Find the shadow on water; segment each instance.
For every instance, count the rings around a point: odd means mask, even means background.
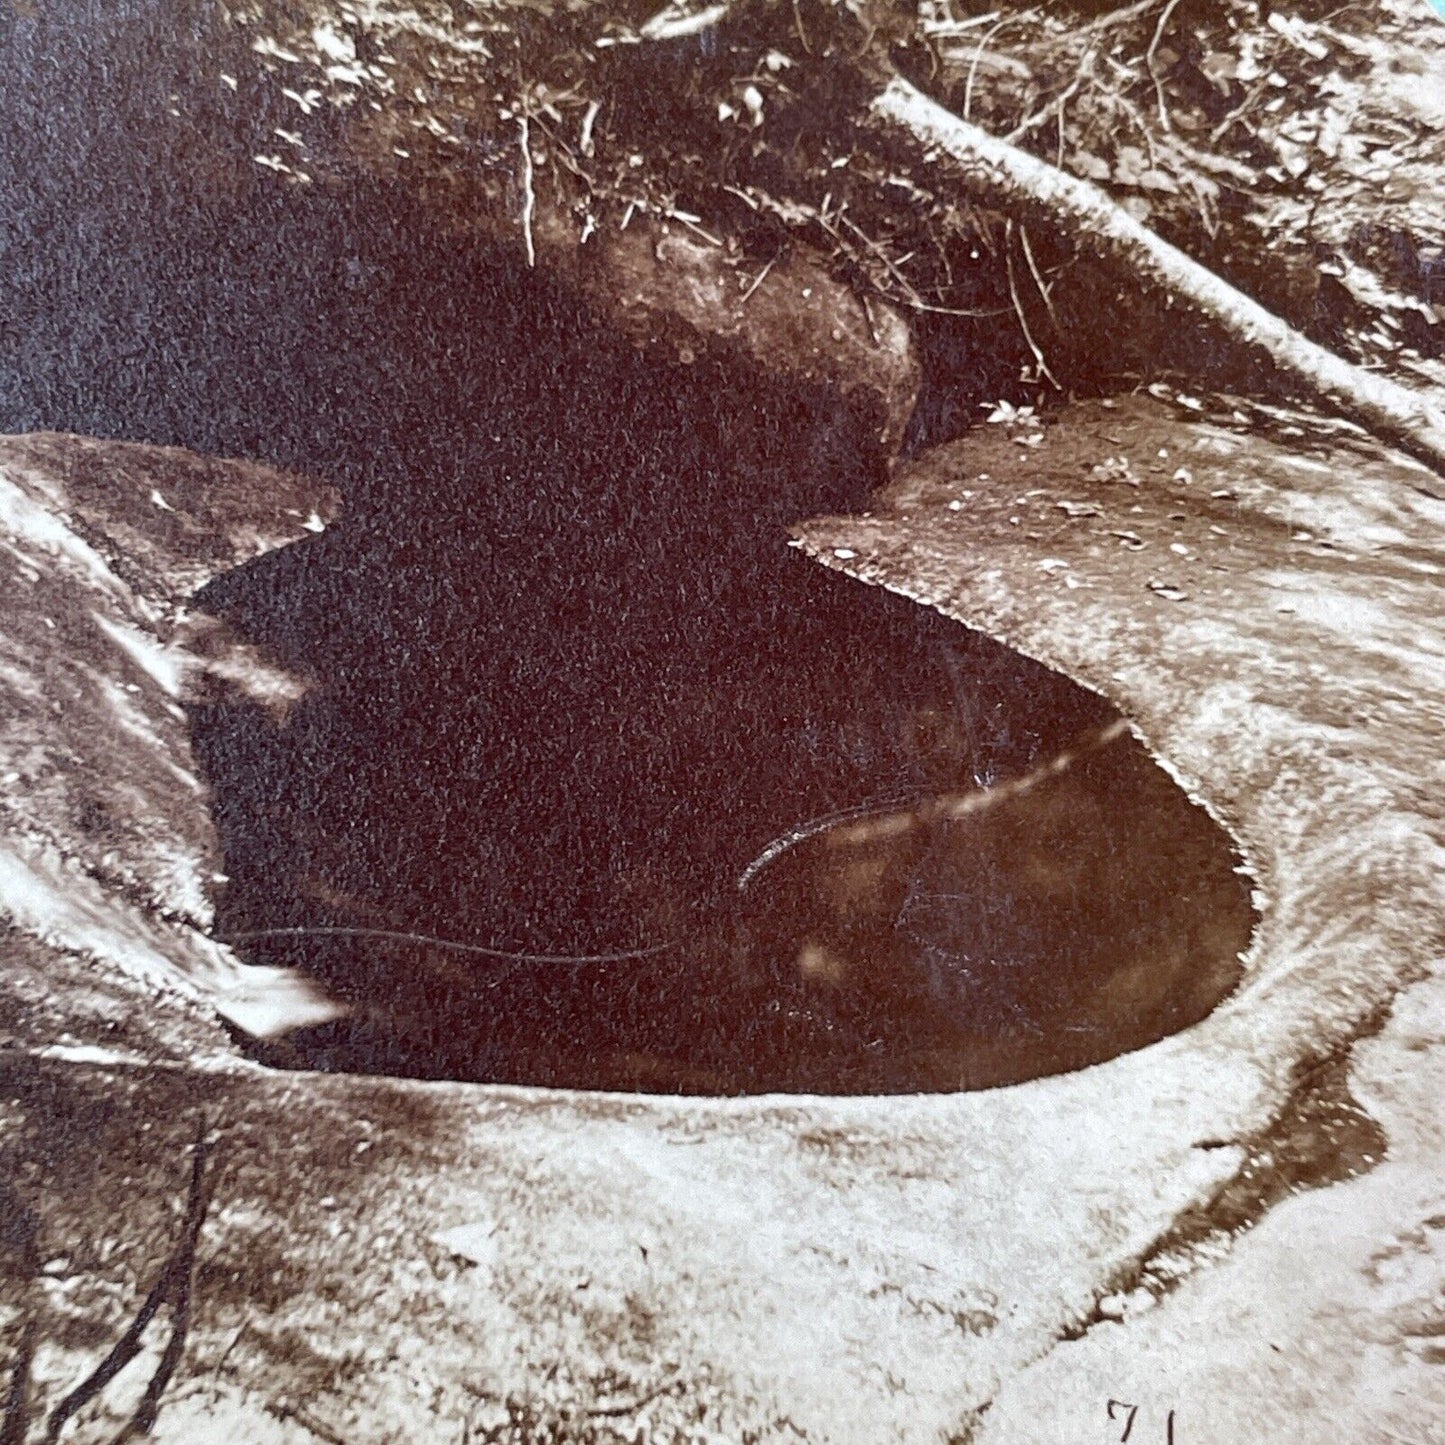
[[[883,476],[872,419],[823,390],[786,389],[726,357],[662,366],[587,318],[565,287],[435,227],[413,197],[383,189],[206,200],[133,176],[71,199],[38,183],[6,204],[27,222],[6,236],[0,424],[152,441],[291,465],[341,486],[347,511],[327,532],[240,568],[208,587],[196,602],[312,684],[283,717],[231,693],[196,700],[191,720],[231,880],[218,900],[218,931],[373,930],[255,938],[242,946],[253,961],[300,965],[355,1007],[347,1020],[294,1034],[264,1055],[281,1064],[438,1077],[691,1092],[878,1091],[979,1087],[1079,1066],[1143,1044],[1202,1017],[1233,985],[1252,919],[1227,841],[1130,739],[1101,735],[1117,717],[1099,697],[907,600],[826,572],[786,547],[789,523],[815,513],[860,509]],[[507,961],[396,936],[404,933],[553,961]],[[596,953],[630,955],[604,964],[554,961]],[[987,808],[961,801],[996,783]]]
[[[1095,694],[907,600],[826,571],[787,547],[787,523],[814,511],[860,507],[879,478],[866,424],[823,393],[786,393],[734,363],[661,366],[557,303],[536,280],[483,255],[439,278],[408,253],[368,289],[368,334],[402,333],[413,316],[429,316],[428,345],[374,359],[409,403],[387,409],[387,466],[352,486],[350,510],[326,533],[233,571],[196,600],[313,685],[284,719],[228,696],[194,708],[194,744],[213,793],[231,881],[220,910],[221,931],[371,929],[250,939],[253,957],[300,966],[355,1007],[348,1020],[292,1035],[269,1057],[308,1066],[576,1086],[712,1092],[946,1089],[1001,1082],[1103,1058],[1199,1018],[1233,983],[1249,913],[1225,840],[1133,743],[1118,737],[982,811],[943,816],[938,801],[1032,774],[1116,718]],[[381,379],[348,390],[336,414],[371,427]],[[465,355],[467,386],[446,385],[432,370],[437,355]],[[418,934],[513,956],[510,960],[422,942]]]

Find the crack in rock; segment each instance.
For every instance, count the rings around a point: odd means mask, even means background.
[[[1394,1000],[1374,1010],[1351,1037],[1296,1064],[1291,1090],[1274,1118],[1264,1127],[1238,1139],[1202,1139],[1194,1147],[1204,1149],[1239,1147],[1246,1151],[1240,1166],[1206,1202],[1187,1208],[1140,1258],[1115,1275],[1087,1315],[1059,1335],[1060,1344],[1078,1339],[1100,1322],[1121,1320],[1133,1309],[1152,1307],[1196,1270],[1221,1259],[1239,1238],[1288,1196],[1357,1178],[1383,1160],[1389,1142],[1383,1128],[1353,1097],[1348,1082],[1355,1045],[1381,1032]]]
[[[1297,1062],[1289,1094],[1268,1125],[1237,1139],[1208,1137],[1194,1144],[1197,1149],[1241,1148],[1246,1152],[1239,1168],[1204,1202],[1187,1208],[1141,1255],[1112,1274],[1091,1308],[1015,1376],[1047,1357],[1059,1345],[1080,1340],[1100,1323],[1115,1323],[1158,1303],[1196,1271],[1221,1261],[1241,1236],[1256,1226],[1275,1206],[1295,1194],[1351,1180],[1375,1167],[1385,1156],[1389,1140],[1379,1123],[1354,1099],[1348,1084],[1355,1045],[1382,1032],[1393,1007],[1393,998],[1373,1010],[1351,1036]],[[994,1395],[971,1411],[948,1438],[948,1445],[971,1445],[1004,1381]]]

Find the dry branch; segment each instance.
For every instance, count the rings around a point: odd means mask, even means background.
[[[535,211],[534,171],[530,146],[530,129],[528,116],[519,117],[521,163],[521,181],[523,194],[521,221],[528,267],[536,267],[536,254],[533,233],[533,218]]]
[[[211,1183],[207,1176],[206,1123],[202,1119],[194,1146],[186,1212],[181,1234],[158,1279],[130,1325],[103,1361],[53,1409],[48,1419],[45,1440],[50,1445],[57,1441],[70,1418],[96,1398],[139,1352],[146,1327],[165,1304],[171,1304],[173,1318],[171,1334],[161,1360],[139,1406],[120,1438],[150,1433],[159,1411],[160,1399],[184,1351],[189,1321],[190,1298],[196,1249],[210,1199]]]
[[[1382,376],[1364,371],[1309,339],[1135,219],[1101,190],[995,137],[937,104],[906,80],[893,79],[870,103],[870,118],[920,145],[930,160],[941,152],[952,161],[957,178],[1001,209],[1021,219],[1037,219],[1069,235],[1142,285],[1186,304],[1219,327],[1241,347],[1264,353],[1276,370],[1335,411],[1421,461],[1445,478],[1445,413],[1424,396]],[[1445,488],[1430,494],[1445,497]]]

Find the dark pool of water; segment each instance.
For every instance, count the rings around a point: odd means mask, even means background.
[[[217,900],[219,932],[246,938],[244,957],[305,968],[354,1008],[350,1018],[261,1049],[277,1063],[470,1079],[703,1092],[953,1089],[1006,1082],[1106,1058],[1197,1020],[1232,987],[1251,912],[1226,839],[1130,741],[1117,739],[987,808],[950,816],[937,801],[1026,776],[1115,718],[1097,696],[926,609],[821,569],[787,548],[788,524],[813,513],[861,509],[883,476],[875,423],[824,388],[784,388],[722,354],[690,366],[657,364],[586,317],[564,286],[438,227],[412,196],[385,188],[211,196],[182,175],[135,165],[134,137],[112,138],[81,101],[26,70],[0,121],[50,149],[0,173],[7,229],[0,275],[0,424],[147,440],[296,466],[342,487],[347,511],[331,530],[221,578],[197,602],[313,684],[285,719],[231,695],[196,701],[193,730],[231,881]],[[608,963],[509,961],[449,945],[516,955],[629,955]]]
[[[1112,714],[1096,697],[916,605],[820,569],[774,540],[719,582],[714,606],[689,602],[698,575],[686,560],[592,573],[590,586],[524,562],[485,571],[468,549],[465,584],[448,585],[449,551],[431,547],[425,574],[398,581],[406,537],[346,525],[229,575],[201,601],[312,674],[316,686],[283,724],[259,707],[224,700],[195,710],[195,745],[215,796],[230,881],[219,918],[222,931],[363,928],[371,932],[249,938],[250,957],[302,966],[358,1008],[352,1020],[289,1039],[279,1057],[330,1067],[593,1086],[708,1090],[951,1088],[1073,1065],[1199,1015],[1231,980],[1239,888],[1218,832],[1131,742],[1115,739],[1028,790],[956,819],[938,815],[938,800],[1029,774],[1077,736],[1094,737]],[[1099,990],[1144,963],[1152,986],[1100,1004]],[[423,934],[545,962],[488,957],[388,934]],[[566,963],[568,955],[624,954],[608,962]]]

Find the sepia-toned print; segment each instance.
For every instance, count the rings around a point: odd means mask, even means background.
[[[570,1445],[1445,1445],[1445,27],[1431,2],[984,0],[0,0],[0,1444]]]

